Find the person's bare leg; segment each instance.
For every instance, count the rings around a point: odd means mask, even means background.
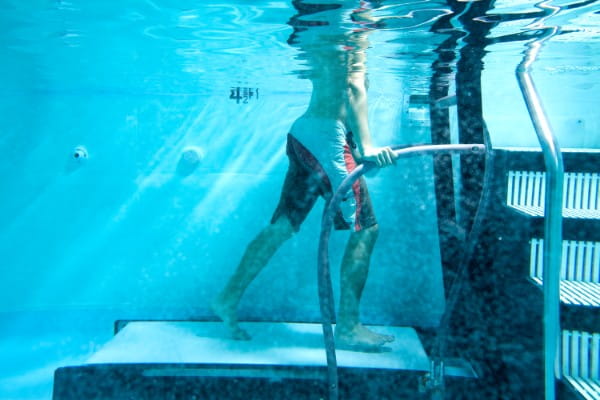
[[[230,331],[233,338],[239,340],[248,340],[252,337],[239,326],[237,315],[238,305],[245,291],[250,284],[267,264],[278,248],[293,235],[294,229],[286,217],[282,215],[276,222],[265,227],[249,244],[236,270],[229,280],[225,287],[212,304],[213,311],[225,324]]]
[[[394,340],[393,336],[378,334],[368,329],[361,324],[359,318],[359,305],[368,274],[370,259],[378,234],[378,226],[374,226],[357,232],[352,233],[348,242],[342,262],[341,277],[341,288],[340,303],[336,327],[336,339],[339,344],[359,349],[372,350]]]

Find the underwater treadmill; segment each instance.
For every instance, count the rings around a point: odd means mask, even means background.
[[[193,321],[117,321],[115,337],[81,365],[62,367],[55,371],[53,400],[96,399],[257,399],[290,397],[296,399],[327,398],[327,365],[320,323],[244,322],[243,325],[254,338],[249,341],[228,340],[228,332],[222,323]],[[382,398],[401,397],[418,398],[419,383],[430,369],[430,361],[415,330],[409,327],[374,327],[378,332],[394,335],[396,339],[380,353],[371,353],[337,350],[340,391],[344,398]],[[454,366],[446,365],[445,376],[470,377],[475,376],[467,364]]]

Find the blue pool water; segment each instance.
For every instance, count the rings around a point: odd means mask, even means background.
[[[38,399],[51,398],[53,371],[60,366],[81,363],[111,338],[113,320],[212,318],[209,303],[236,266],[248,241],[271,217],[287,167],[285,139],[292,122],[303,112],[311,96],[311,82],[304,78],[311,69],[298,48],[287,43],[293,28],[287,22],[297,13],[290,1],[194,1],[136,0],[130,2],[67,0],[1,1],[0,24],[0,294],[0,399]],[[543,27],[559,26],[562,31],[544,44],[532,72],[549,119],[563,148],[600,150],[600,10],[598,1],[549,1],[556,11],[543,11],[533,1],[458,2],[390,0],[373,2],[372,15],[388,22],[370,32],[367,59],[369,78],[369,120],[376,145],[431,143],[427,98],[433,74],[467,57],[460,49],[481,50],[481,82],[482,112],[494,147],[539,147],[514,74],[528,44]],[[380,225],[380,235],[364,297],[362,316],[368,323],[423,327],[437,326],[445,306],[431,158],[402,159],[397,166],[367,179]],[[281,249],[250,289],[241,304],[240,317],[255,320],[319,321],[316,287],[316,261],[321,208],[317,206],[299,233]],[[339,263],[346,235],[336,232],[332,245],[332,265]],[[463,18],[483,3],[491,6],[474,21]],[[456,110],[451,115],[452,139],[456,139]],[[485,28],[482,38],[472,33]]]

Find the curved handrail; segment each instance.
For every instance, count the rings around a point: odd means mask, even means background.
[[[338,400],[338,386],[337,363],[335,349],[335,343],[332,325],[335,314],[330,270],[328,245],[335,214],[343,197],[359,177],[376,167],[375,163],[365,163],[358,166],[346,177],[335,192],[325,208],[323,215],[318,254],[318,290],[327,363],[327,373],[329,388],[329,400]],[[480,154],[485,152],[485,146],[481,144],[453,144],[448,145],[421,145],[394,149],[395,158],[438,153],[475,153]]]
[[[453,277],[447,286],[448,290],[446,294],[446,305],[441,317],[432,347],[431,356],[434,362],[442,363],[445,356],[447,343],[447,331],[460,294],[463,289],[464,280],[468,267],[477,248],[477,242],[482,234],[485,227],[484,222],[488,216],[489,208],[493,195],[493,190],[489,190],[493,179],[494,171],[495,155],[490,145],[491,141],[486,127],[484,127],[483,134],[483,141],[486,146],[484,173],[481,193],[471,227],[464,237],[463,242],[463,249]]]
[[[560,370],[556,366],[560,324],[559,306],[560,300],[560,274],[562,254],[562,206],[564,167],[561,152],[558,142],[551,129],[530,73],[531,67],[536,58],[543,43],[559,32],[557,27],[547,27],[542,37],[530,43],[523,59],[516,69],[516,76],[541,147],[543,154],[546,172],[546,179],[544,213],[543,276],[544,306],[544,350],[545,400],[554,400],[556,395],[555,379]],[[552,12],[546,18],[556,13],[561,8],[550,6],[547,1],[536,5],[541,8],[549,8]]]

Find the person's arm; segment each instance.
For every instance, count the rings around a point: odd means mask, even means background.
[[[347,123],[354,136],[358,148],[359,158],[363,161],[369,161],[374,162],[380,167],[391,165],[395,163],[395,157],[390,147],[373,147],[368,121],[368,111],[366,65],[366,51],[369,46],[368,36],[372,30],[368,28],[368,23],[376,23],[377,21],[371,14],[370,9],[356,9],[352,17],[353,21],[357,23],[357,28],[353,30],[349,37],[350,46],[347,69],[348,77],[347,82],[348,86]]]
[[[374,162],[380,167],[388,166],[395,163],[395,157],[390,147],[375,147],[372,143],[368,122],[368,102],[366,82],[365,59],[364,48],[354,49],[352,56],[349,57],[348,86],[347,124],[354,136],[358,149],[359,156],[362,161],[369,161]]]

